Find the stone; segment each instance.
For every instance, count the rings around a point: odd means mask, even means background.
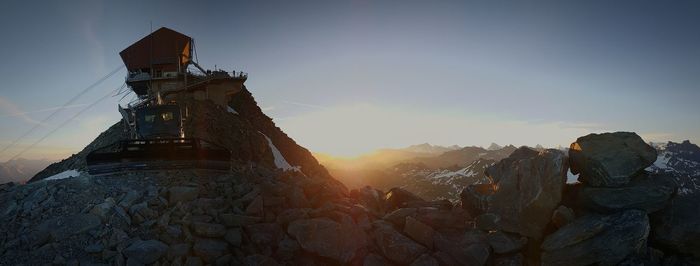
[[[633,176],[654,163],[657,158],[657,151],[635,133],[631,132],[616,132],[614,133],[592,134],[577,138],[576,142],[571,144],[569,151],[571,170],[573,174],[580,174],[579,180],[585,184],[590,186],[601,187],[618,187],[627,184]]]
[[[226,233],[226,228],[224,225],[211,223],[193,222],[192,227],[196,235],[204,237],[209,237],[214,238],[223,237]]]
[[[549,149],[539,152],[526,147],[521,147],[513,152],[510,156],[487,168],[485,173],[497,189],[492,195],[488,196],[488,206],[487,213],[497,214],[500,218],[494,221],[498,229],[537,239],[541,237],[545,228],[550,222],[554,209],[560,205],[568,168],[566,156],[560,150]]]
[[[191,244],[187,243],[182,243],[178,244],[170,245],[168,249],[166,254],[166,258],[171,261],[179,257],[184,257],[188,255],[191,249]]]
[[[256,254],[245,257],[243,260],[243,265],[249,266],[247,265],[254,266],[252,265],[259,266],[275,266],[279,265],[274,259],[264,255],[259,254]]]
[[[109,238],[107,243],[108,247],[112,248],[129,239],[129,237],[126,232],[118,228],[114,228],[113,230],[112,228],[112,233]]]
[[[417,212],[417,208],[399,208],[385,215],[382,219],[386,221],[390,222],[399,228],[402,229],[404,226],[405,221],[407,216],[414,216]]]
[[[390,210],[406,207],[406,205],[412,202],[424,202],[424,200],[412,193],[404,189],[398,188],[392,188],[385,194],[384,199],[386,203],[387,208]]]
[[[438,266],[440,265],[437,259],[430,255],[426,253],[427,254],[423,254],[410,264],[410,266]]]
[[[157,240],[137,240],[128,247],[121,252],[126,256],[128,260],[134,260],[141,263],[146,264],[154,263],[163,256],[164,256],[168,249],[167,245]]]
[[[363,260],[363,266],[385,266],[390,265],[390,262],[389,262],[383,257],[374,253],[369,253]]]
[[[288,225],[291,222],[296,220],[309,218],[309,213],[310,209],[291,208],[293,209],[287,209],[278,214],[276,218],[276,222],[281,225],[284,226]]]
[[[187,257],[185,264],[185,266],[203,266],[204,264],[201,258],[197,257]]]
[[[194,243],[193,250],[194,254],[203,259],[205,262],[210,263],[216,261],[216,259],[228,252],[228,246],[227,242],[215,239],[200,238],[195,240],[195,245]]]
[[[671,177],[664,174],[655,174],[641,173],[631,179],[629,183],[620,187],[597,187],[583,186],[578,195],[579,204],[583,207],[589,210],[606,213],[614,212],[627,209],[641,209],[651,213],[662,209],[676,190],[676,181]]]
[[[700,201],[700,193],[692,194],[681,194],[674,196],[664,208],[651,216],[652,229],[651,234],[653,243],[678,253],[685,254],[692,254],[695,258],[700,258],[700,210],[697,205]]]
[[[275,252],[275,257],[281,260],[286,261],[290,261],[294,259],[296,254],[302,249],[299,243],[285,234],[284,238],[279,242],[277,250]]]
[[[311,218],[298,220],[291,222],[287,229],[288,234],[297,240],[303,250],[323,257],[330,258],[345,264],[351,261],[351,259],[357,255],[359,251],[367,245],[367,238],[363,230],[353,224],[342,224],[326,218]]]
[[[114,200],[111,198],[107,198],[109,199],[100,204],[96,205],[91,209],[90,213],[98,217],[103,221],[107,220],[109,214],[111,213],[112,209],[115,205]]]
[[[102,244],[98,243],[93,243],[95,244],[91,244],[85,247],[85,252],[90,253],[98,253],[102,252],[104,248]]]
[[[493,184],[488,183],[486,184],[473,184],[469,185],[461,191],[460,195],[460,199],[462,208],[466,211],[472,216],[477,216],[482,214],[488,209],[488,205],[487,201],[489,196],[495,193],[495,188]]]
[[[263,197],[261,196],[257,196],[246,208],[245,212],[246,214],[251,216],[262,217],[264,214],[264,204]]]
[[[291,208],[307,208],[311,207],[311,205],[307,199],[302,189],[298,187],[294,187],[289,193],[285,195]]]
[[[645,247],[650,228],[646,212],[641,210],[627,210],[610,215],[590,214],[582,217],[563,227],[546,237],[541,245],[542,253],[541,257],[542,265],[588,265],[592,264],[615,265],[631,254],[640,252]]]
[[[199,189],[197,187],[181,186],[175,186],[169,188],[169,196],[168,201],[170,205],[174,204],[178,202],[186,202],[194,200],[198,197],[199,193]]]
[[[520,253],[516,253],[516,254],[505,256],[497,257],[493,259],[493,266],[521,266],[526,265],[524,256]]]
[[[137,191],[133,190],[130,190],[126,192],[126,193],[119,202],[120,206],[126,209],[129,209],[135,202],[141,198],[141,194]]]
[[[573,210],[563,205],[559,205],[561,206],[557,207],[552,215],[552,223],[555,227],[560,228],[567,224],[571,222],[575,219],[575,214]]]
[[[449,265],[485,265],[490,255],[490,248],[485,233],[479,230],[468,230],[462,234],[456,233],[443,233],[435,235],[434,240],[435,249],[440,252],[447,254],[448,256],[443,255],[437,256],[437,251],[435,257],[439,260],[448,262]]]
[[[429,226],[423,223],[412,217],[408,216],[406,219],[404,229],[404,233],[411,238],[429,249],[433,249],[433,238],[435,231]]]
[[[245,226],[244,228],[252,243],[260,246],[273,247],[281,240],[284,233],[281,227],[276,223],[259,223]]]
[[[501,254],[510,253],[521,250],[527,243],[527,238],[520,236],[506,233],[499,231],[493,231],[488,233],[487,238],[488,243],[496,254]]]
[[[403,265],[407,265],[411,263],[421,255],[427,251],[426,247],[419,244],[395,230],[391,225],[385,222],[375,222],[373,225],[373,229],[372,234],[379,249],[386,258],[395,263]]]
[[[84,233],[101,225],[101,221],[100,218],[92,214],[77,214],[64,217],[58,217],[45,221],[37,226],[37,230],[47,232],[50,234],[53,240],[58,241],[62,240],[73,235]]]
[[[224,238],[228,243],[236,247],[240,247],[240,246],[242,242],[242,233],[240,228],[233,228],[227,230],[225,235]]]
[[[443,229],[454,228],[463,229],[467,227],[467,223],[470,217],[469,216],[459,215],[451,210],[447,209],[443,209],[432,207],[421,207],[423,208],[418,208],[415,217],[418,220],[428,225],[437,230]]]
[[[225,226],[230,227],[239,227],[254,224],[262,221],[262,217],[256,217],[252,216],[240,215],[231,213],[227,213],[225,214],[221,214],[219,217],[221,221]]]

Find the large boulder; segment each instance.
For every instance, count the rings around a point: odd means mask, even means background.
[[[591,186],[618,187],[627,184],[633,176],[652,164],[657,158],[657,151],[652,147],[646,143],[636,133],[630,132],[617,132],[613,133],[591,134],[578,138],[575,143],[571,143],[569,153],[572,174],[580,174],[579,181]]]
[[[388,209],[393,210],[399,208],[410,207],[407,205],[414,203],[421,203],[426,201],[412,193],[406,190],[399,188],[391,188],[385,195],[385,201]]]
[[[165,244],[157,240],[137,240],[124,250],[123,253],[129,260],[134,260],[144,264],[150,264],[155,262],[168,252],[168,246]]]
[[[497,229],[534,238],[540,238],[554,211],[561,201],[563,189],[565,185],[568,166],[566,157],[562,151],[550,149],[539,152],[525,147],[521,147],[515,151],[507,158],[486,169],[486,173],[492,182],[493,194],[487,197],[487,209],[486,213],[498,218],[493,221]]]
[[[488,242],[486,234],[479,230],[469,230],[460,234],[455,232],[436,234],[434,237],[434,244],[437,251],[434,255],[439,260],[444,262],[440,264],[455,265],[485,265],[491,253],[491,249]]]
[[[628,209],[639,209],[647,211],[649,213],[662,209],[676,189],[676,183],[672,177],[665,175],[642,173],[633,178],[627,185],[620,187],[597,187],[583,186],[578,194],[580,206],[590,210],[601,212],[613,212]]]
[[[393,262],[402,265],[407,265],[411,263],[421,255],[427,251],[427,248],[419,244],[397,231],[388,223],[382,221],[378,221],[373,224],[373,235],[377,245],[384,256]]]
[[[680,194],[672,198],[666,206],[661,210],[653,214],[651,218],[652,224],[652,242],[681,254],[690,254],[699,259],[700,259],[700,210],[698,207],[700,200],[700,192],[693,194]]]
[[[592,214],[582,217],[563,227],[545,238],[541,246],[543,252],[541,257],[542,265],[589,265],[593,264],[614,265],[626,258],[631,254],[642,252],[646,247],[646,242],[650,229],[649,220],[645,211],[639,210],[627,210],[614,214],[605,216],[596,214]]]
[[[340,223],[324,218],[313,218],[311,219],[302,219],[291,222],[287,228],[287,232],[298,241],[302,249],[308,252],[316,254],[323,257],[334,259],[342,263],[346,264],[359,254],[359,250],[367,246],[367,238],[364,232],[354,224]]]

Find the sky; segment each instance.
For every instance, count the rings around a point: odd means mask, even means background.
[[[48,1],[9,1],[4,1],[0,13],[0,31],[2,38],[0,73],[0,162],[14,157],[60,159],[78,151],[120,118],[116,104],[128,102],[132,97],[104,97],[124,83],[125,71],[117,53],[158,27],[164,26],[194,37],[200,66],[249,72],[246,85],[266,113],[297,142],[311,150],[339,156],[353,156],[380,148],[397,148],[427,142],[438,145],[487,146],[491,143],[522,145],[567,146],[578,137],[594,132],[635,131],[648,141],[700,141],[700,4],[696,1],[254,1]],[[72,98],[115,69],[117,73],[71,102]]]

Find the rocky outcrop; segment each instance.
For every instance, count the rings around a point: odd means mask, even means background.
[[[569,154],[571,162],[571,170],[573,174],[580,174],[579,180],[584,183],[590,186],[603,187],[618,187],[627,184],[633,176],[649,166],[657,159],[657,153],[655,149],[643,141],[636,133],[626,132],[616,132],[614,133],[592,134],[577,139],[570,147]]]
[[[483,206],[487,215],[482,217],[483,221],[487,220],[494,225],[496,229],[515,233],[534,238],[541,238],[544,229],[550,221],[553,212],[558,206],[562,197],[562,193],[566,179],[567,165],[567,157],[559,150],[547,150],[540,152],[524,147],[513,152],[511,156],[490,167],[486,170],[487,175],[492,181],[491,185],[492,191],[487,191],[486,196],[478,195],[472,198],[483,198],[486,202],[475,203],[467,201],[462,205]],[[475,189],[464,193],[479,193]]]
[[[589,265],[593,264],[614,265],[620,262],[631,254],[641,252],[646,249],[646,241],[649,231],[649,222],[646,212],[638,210],[629,210],[606,216],[592,215],[583,217],[561,228],[554,233],[546,237],[541,247],[542,251],[542,265]]]
[[[659,174],[640,173],[633,177],[629,183],[620,187],[595,187],[583,186],[581,190],[578,194],[580,198],[579,201],[583,208],[600,212],[613,212],[628,209],[641,209],[650,213],[662,209],[666,204],[676,189],[676,184],[670,176]]]
[[[678,195],[671,199],[665,207],[658,212],[652,215],[652,235],[651,239],[652,243],[664,248],[674,253],[692,255],[700,261],[700,212],[698,208],[700,201],[700,194],[696,193],[687,195]]]

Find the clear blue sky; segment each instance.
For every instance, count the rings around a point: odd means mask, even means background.
[[[636,131],[649,141],[682,140],[700,141],[700,4],[696,1],[493,1],[266,1],[224,2],[166,1],[4,1],[0,10],[0,31],[3,43],[0,53],[0,143],[3,147],[51,113],[48,109],[60,106],[80,91],[122,63],[117,52],[149,33],[151,21],[155,30],[162,25],[195,37],[199,62],[206,67],[250,72],[247,85],[260,104],[284,131],[311,150],[339,155],[353,155],[382,147],[398,147],[425,142],[446,145],[487,145],[491,142],[521,145],[567,145],[578,136],[591,132],[621,130]],[[119,99],[110,97],[22,156],[57,159],[76,152],[120,117],[115,108]],[[60,114],[12,149],[0,155],[0,162],[7,159],[124,81],[123,70]]]

